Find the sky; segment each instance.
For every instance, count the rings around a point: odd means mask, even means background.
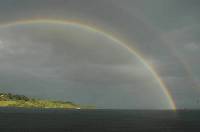
[[[200,63],[199,59],[200,55],[200,41],[199,37],[200,31],[200,4],[199,0],[93,0],[19,0],[1,0],[0,6],[0,91],[21,94],[38,98],[45,98],[57,100],[67,100],[83,104],[95,105],[99,108],[150,109],[166,109],[170,108],[169,103],[158,81],[155,77],[136,55],[132,54],[122,45],[125,45],[137,51],[144,59],[148,64],[153,66],[156,72],[168,89],[177,108],[189,108],[191,109],[200,108],[199,99],[200,101],[200,71],[199,67]],[[25,24],[10,24],[10,26],[2,26],[8,23],[14,23],[18,21],[31,20],[37,20],[40,19],[74,21],[83,24],[67,24],[51,23],[47,21]],[[103,32],[89,29],[85,25],[99,30]],[[124,44],[115,41],[109,36],[121,41]]]

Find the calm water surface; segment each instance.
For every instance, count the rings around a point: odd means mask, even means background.
[[[47,110],[37,109],[27,109],[5,108],[0,108],[0,132],[46,132],[44,131],[51,132],[134,132],[132,131],[141,132],[145,131],[150,132],[173,132],[177,131],[180,132],[189,131],[187,132],[196,131],[200,131],[200,110],[176,111],[177,112],[172,111],[164,110],[166,111],[158,110],[59,110],[51,109]]]

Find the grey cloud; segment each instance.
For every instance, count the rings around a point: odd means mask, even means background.
[[[1,44],[3,45],[1,50],[6,52],[1,54],[0,61],[2,62],[0,65],[1,79],[0,81],[4,91],[19,93],[38,97],[56,99],[69,99],[78,103],[93,104],[103,108],[145,108],[149,107],[156,108],[168,107],[165,99],[158,101],[157,98],[163,98],[163,92],[156,80],[144,65],[140,61],[137,57],[132,54],[125,48],[101,34],[70,26],[63,26],[55,24],[47,24],[47,27],[43,24],[33,25],[17,26],[1,29],[0,34]],[[7,52],[7,50],[11,51],[13,52]]]
[[[54,92],[63,96],[59,99],[65,99],[68,97],[73,101],[84,103],[95,103],[103,107],[113,104],[112,106],[121,108],[125,107],[132,108],[144,107],[149,108],[156,108],[167,103],[164,101],[159,103],[157,98],[163,95],[161,91],[157,90],[157,84],[155,80],[146,68],[141,64],[139,60],[120,46],[106,41],[103,36],[96,35],[85,33],[78,33],[73,30],[66,33],[63,27],[54,26],[49,29],[42,25],[37,25],[29,28],[22,26],[3,30],[2,27],[0,33],[0,58],[1,62],[0,67],[2,86],[5,91],[8,86],[11,91],[20,92],[35,96],[44,97],[54,97]],[[195,88],[199,86],[195,82],[199,82],[200,78],[199,61],[199,21],[199,0],[135,0],[103,0],[99,1],[95,0],[57,0],[56,2],[52,0],[37,1],[27,0],[23,0],[19,2],[11,0],[1,1],[0,8],[0,22],[4,23],[22,19],[40,18],[61,19],[74,19],[88,23],[97,27],[118,37],[125,42],[129,46],[134,48],[144,57],[146,61],[153,64],[158,74],[164,81],[171,92],[175,100],[178,107],[194,108],[198,107],[195,101],[199,97],[199,92]],[[6,80],[15,81],[15,83],[6,84]],[[23,90],[30,86],[30,92]],[[35,88],[43,94],[35,93]],[[142,103],[136,103],[138,98]],[[66,95],[62,94],[68,89]],[[55,91],[52,87],[58,87]],[[79,39],[83,40],[81,45]],[[26,84],[22,85],[25,79]],[[18,88],[11,88],[18,85]],[[130,104],[124,102],[130,102],[134,102]],[[119,103],[114,102],[118,99]],[[149,93],[147,97],[145,93]],[[76,33],[76,38],[73,37]],[[151,90],[156,92],[150,92]]]

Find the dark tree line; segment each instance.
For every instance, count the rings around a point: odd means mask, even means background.
[[[0,93],[0,97],[1,96],[0,98],[8,99],[9,100],[21,100],[27,101],[31,100],[27,97],[23,95],[14,95],[10,93]]]

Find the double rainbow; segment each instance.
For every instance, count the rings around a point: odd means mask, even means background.
[[[21,20],[13,22],[0,24],[0,29],[12,26],[22,25],[29,24],[45,23],[54,24],[71,25],[76,26],[78,27],[87,29],[91,31],[100,33],[104,35],[111,40],[115,42],[121,46],[125,48],[132,54],[136,56],[145,66],[150,72],[157,81],[164,93],[168,102],[170,109],[176,110],[176,106],[174,101],[173,100],[172,96],[169,91],[167,87],[161,78],[158,74],[152,64],[151,66],[145,59],[137,50],[132,47],[128,46],[128,44],[127,44],[108,33],[103,31],[98,28],[97,27],[82,23],[83,22],[78,21],[60,20],[42,19],[31,19],[29,20]]]

